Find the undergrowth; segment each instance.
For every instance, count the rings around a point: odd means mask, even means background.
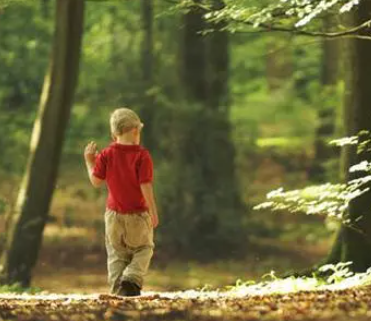
[[[277,277],[274,270],[262,277],[269,280],[257,283],[254,281],[250,281],[244,282],[240,280],[237,281],[235,286],[228,288],[231,293],[237,295],[264,295],[290,293],[294,292],[307,291],[334,290],[338,290],[365,285],[371,280],[371,268],[364,273],[355,273],[350,270],[351,262],[343,262],[345,263],[331,264],[327,264],[319,268],[318,272],[314,273],[309,277],[293,277],[281,278]],[[326,274],[328,276],[322,276]]]

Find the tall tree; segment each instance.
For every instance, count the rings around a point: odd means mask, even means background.
[[[319,107],[318,116],[318,125],[315,138],[313,164],[310,170],[310,175],[311,179],[317,182],[322,183],[326,181],[326,162],[332,157],[336,157],[336,151],[333,147],[329,145],[329,140],[335,135],[336,123],[337,106],[340,102],[336,101],[337,93],[337,86],[341,78],[342,74],[340,70],[341,67],[340,62],[341,55],[340,44],[340,39],[324,39],[322,42],[322,54],[321,77],[322,93],[321,97],[323,101],[323,105]],[[327,32],[331,32],[331,29],[336,25],[334,17],[329,16],[324,18],[324,27]]]
[[[50,3],[49,0],[41,0],[40,7],[41,5],[41,11],[44,18],[48,18],[49,16],[50,7]]]
[[[184,89],[185,100],[187,105],[186,117],[181,120],[186,123],[179,145],[179,159],[182,175],[177,193],[180,204],[179,212],[183,217],[184,223],[181,228],[188,226],[188,242],[194,250],[192,254],[222,255],[223,247],[228,248],[232,242],[243,244],[240,239],[231,236],[239,235],[243,237],[243,233],[236,233],[241,227],[241,219],[242,207],[239,195],[234,169],[234,148],[231,138],[231,129],[229,119],[229,100],[228,89],[229,67],[229,34],[223,30],[224,22],[210,25],[204,19],[205,10],[196,4],[183,16],[183,22],[181,72],[181,83]],[[224,5],[222,1],[216,0],[212,2],[216,10]],[[210,34],[206,35],[202,32],[211,27],[215,30]]]
[[[351,39],[347,40],[346,51],[346,76],[345,97],[344,126],[347,136],[356,135],[363,130],[371,131],[371,93],[369,89],[371,82],[371,64],[370,60],[371,52],[371,40]],[[349,207],[349,217],[350,223],[341,227],[329,258],[329,262],[349,261],[353,262],[352,268],[356,271],[364,271],[371,267],[371,254],[370,250],[371,242],[371,190],[352,200]],[[366,174],[354,173],[349,173],[349,167],[364,160],[370,161],[371,157],[369,150],[358,154],[354,147],[347,147],[344,151],[344,168],[346,180],[350,180]],[[354,25],[359,25],[367,20],[371,20],[371,1],[361,1],[351,18]],[[371,29],[362,30],[362,34],[369,34]]]
[[[154,0],[141,0],[141,11],[142,31],[143,35],[141,47],[141,51],[143,94],[143,115],[142,117],[145,124],[144,139],[145,144],[149,149],[153,149],[154,145],[154,130],[153,128],[155,123],[154,118],[154,113],[155,103],[153,94],[151,90],[154,86],[153,67],[154,60],[153,57],[153,44],[154,22]]]
[[[37,118],[34,124],[30,147],[30,153],[28,162],[14,210],[10,215],[6,247],[1,260],[1,282],[8,284],[18,283],[24,286],[30,286],[32,270],[36,263],[42,239],[43,231],[48,218],[48,212],[55,184],[65,131],[69,118],[78,76],[81,41],[83,29],[84,0],[57,0],[55,16],[55,27],[53,51],[49,70],[46,76],[40,102]]]

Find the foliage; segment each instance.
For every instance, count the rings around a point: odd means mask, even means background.
[[[361,163],[354,165],[349,168],[349,172],[359,172],[360,176],[352,179],[343,184],[334,184],[328,183],[320,185],[306,187],[299,190],[285,191],[282,187],[267,194],[267,202],[260,204],[255,207],[256,210],[265,209],[269,209],[273,211],[287,211],[293,213],[304,213],[310,215],[324,215],[331,218],[332,217],[338,219],[344,224],[350,224],[351,222],[348,216],[347,212],[350,202],[361,195],[367,192],[370,188],[369,184],[371,181],[371,163],[367,161],[362,161]],[[357,149],[358,153],[369,151],[371,141],[367,132],[360,132],[358,136],[348,137],[332,141],[331,143],[338,146],[357,145]],[[362,136],[368,139],[361,139]]]
[[[0,9],[5,8],[9,6],[14,5],[21,3],[24,3],[28,0],[0,0]]]
[[[361,179],[352,180],[346,184],[335,184],[327,183],[322,185],[310,186],[300,190],[294,190],[285,192],[282,187],[267,194],[267,198],[269,201],[256,206],[255,210],[266,209],[270,209],[274,211],[281,211],[286,210],[292,213],[305,213],[309,215],[318,214],[336,218],[340,220],[344,223],[348,222],[346,215],[349,204],[351,200],[365,193],[369,189],[362,187],[371,180],[371,176],[368,176]]]
[[[332,273],[327,279],[327,283],[332,284],[341,282],[348,278],[349,278],[355,275],[349,268],[352,264],[352,262],[340,262],[336,264],[327,264],[320,267],[319,267],[318,271],[321,272],[326,272],[331,271]],[[369,277],[370,273],[371,273],[371,269],[366,273],[365,272],[364,276]]]
[[[264,27],[272,30],[283,31],[290,31],[286,28],[291,26],[293,32],[300,28],[306,27],[311,22],[310,27],[319,28],[313,20],[317,20],[330,12],[330,13],[338,15],[352,10],[359,2],[358,0],[282,0],[273,2],[265,1],[258,2],[249,0],[240,0],[238,1],[228,0],[224,8],[210,12],[206,16],[211,22],[228,21],[228,30],[233,32],[240,31],[246,31],[250,26],[255,28]],[[280,27],[285,29],[279,29]]]
[[[336,139],[330,142],[330,144],[334,144],[333,145],[342,147],[348,145],[357,145],[358,143],[358,136],[352,136],[350,137],[346,137],[338,139]]]
[[[5,210],[7,205],[5,199],[4,199],[0,197],[0,215],[4,214]]]
[[[36,287],[24,288],[18,284],[15,284],[11,285],[1,285],[0,288],[0,295],[3,293],[7,293],[7,294],[11,293],[22,294],[36,294],[41,292],[42,291],[41,289]]]
[[[343,289],[357,286],[361,286],[369,282],[371,275],[371,268],[364,273],[354,273],[348,268],[353,262],[341,262],[337,264],[329,264],[319,267],[317,272],[313,273],[312,277],[299,277],[277,278],[274,271],[262,277],[269,277],[270,280],[257,283],[250,281],[246,282],[238,281],[235,287],[231,288],[231,292],[240,295],[266,295],[287,293],[305,291],[317,291]],[[318,272],[322,273],[326,272],[330,272],[326,277],[318,276]]]
[[[28,150],[31,129],[48,60],[49,46],[48,42],[51,37],[51,23],[50,19],[42,17],[37,7],[30,1],[21,1],[17,5],[7,6],[1,14],[0,25],[1,34],[0,41],[0,67],[2,71],[0,77],[0,147],[2,151],[6,151],[7,156],[0,159],[0,165],[3,170],[13,172],[19,172],[26,160],[27,155],[24,151]]]

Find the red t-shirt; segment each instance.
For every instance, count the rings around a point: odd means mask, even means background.
[[[139,145],[126,145],[113,143],[100,152],[96,158],[93,175],[100,179],[105,180],[108,188],[107,208],[125,214],[129,213],[142,212],[148,210],[146,203],[140,188],[140,184],[152,182],[153,178],[153,165],[150,153],[146,149]]]

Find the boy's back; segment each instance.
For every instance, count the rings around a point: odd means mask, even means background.
[[[93,172],[94,176],[106,181],[109,192],[107,200],[107,208],[122,213],[136,213],[149,210],[141,191],[140,185],[147,183],[152,182],[153,178],[153,165],[149,151],[139,145],[125,145],[117,143],[112,143],[109,147],[105,148],[97,157],[95,163],[95,167]]]

